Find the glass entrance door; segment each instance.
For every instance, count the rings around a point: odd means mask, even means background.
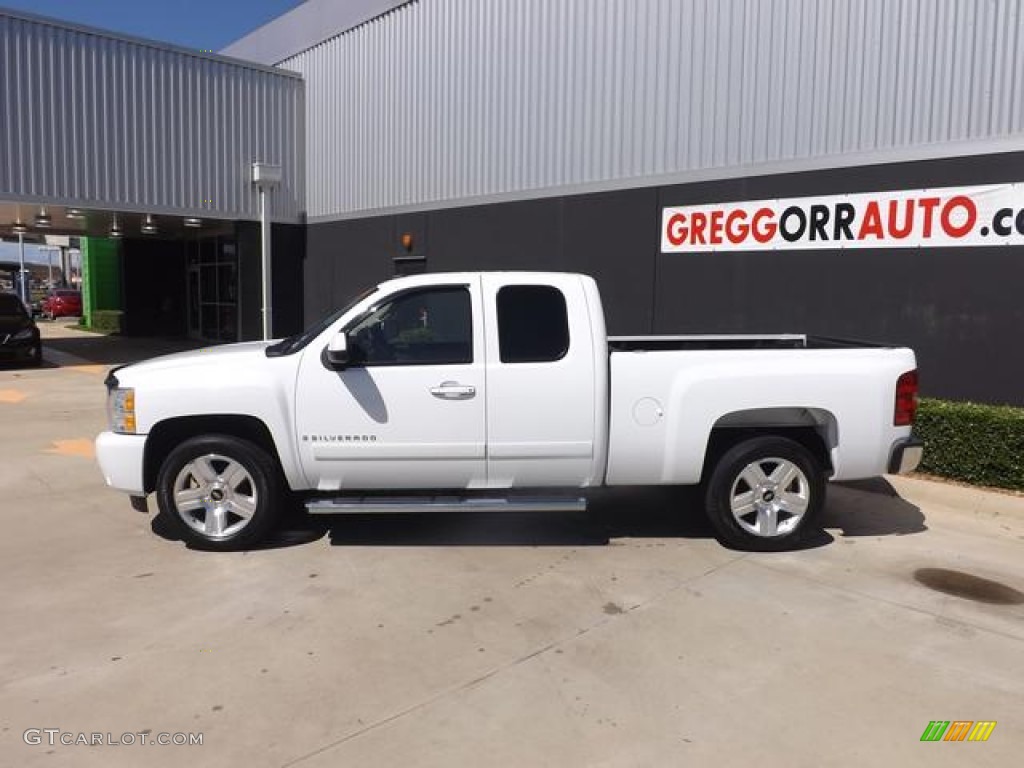
[[[237,246],[232,238],[218,237],[194,241],[189,246],[187,261],[188,321],[189,336],[200,340],[223,342],[233,342],[239,340],[238,267]]]

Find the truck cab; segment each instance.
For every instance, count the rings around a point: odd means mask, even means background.
[[[328,330],[324,349],[301,350],[295,397],[296,442],[306,484],[322,492],[346,489],[493,488],[563,486],[587,486],[602,479],[601,452],[594,447],[605,440],[606,419],[599,379],[606,377],[607,353],[603,316],[589,311],[588,292],[597,295],[593,281],[578,275],[474,274],[427,276],[392,283],[372,300]]]

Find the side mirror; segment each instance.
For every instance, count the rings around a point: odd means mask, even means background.
[[[347,334],[343,331],[339,331],[329,342],[325,354],[325,359],[328,367],[338,370],[344,369],[350,363],[350,358],[348,349]]]

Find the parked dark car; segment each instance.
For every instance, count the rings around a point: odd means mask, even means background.
[[[59,317],[70,316],[82,316],[82,300],[80,291],[59,289],[50,292],[43,300],[40,307],[42,315],[51,320]]]
[[[19,297],[9,293],[0,293],[0,362],[24,362],[38,367],[42,360],[42,349],[39,331]]]

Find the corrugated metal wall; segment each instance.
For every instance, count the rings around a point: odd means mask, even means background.
[[[897,150],[945,142],[1019,136],[1024,130],[1024,12],[1018,0],[437,0],[418,0],[287,60],[281,65],[304,74],[307,84],[308,210],[313,218],[507,193],[669,174],[709,171],[800,159],[837,158],[845,154]]]
[[[304,209],[303,82],[293,75],[176,50],[0,11],[0,199],[38,201],[151,212],[194,214],[233,219],[258,218],[258,203],[250,181],[250,164],[255,160],[283,164],[284,182],[274,196],[275,219],[296,221]]]

